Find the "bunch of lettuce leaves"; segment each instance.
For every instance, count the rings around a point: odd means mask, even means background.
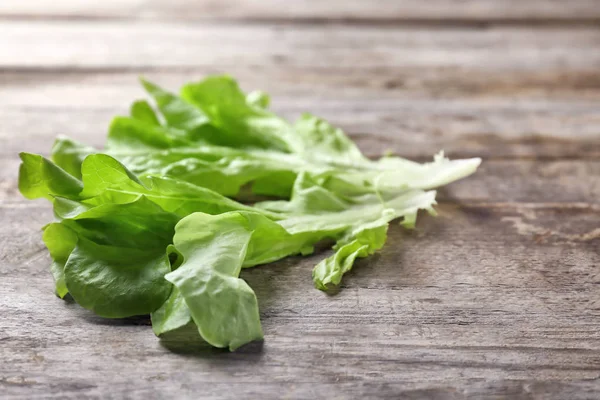
[[[233,79],[227,76],[214,76],[182,87],[179,97],[147,81],[141,82],[152,99],[135,101],[128,117],[115,117],[111,124],[105,149],[98,150],[64,137],[57,138],[50,158],[22,152],[18,189],[28,199],[45,198],[52,202],[56,220],[43,228],[43,239],[53,260],[51,267],[58,297],[71,296],[77,303],[103,317],[118,318],[150,314],[154,331],[158,336],[195,324],[202,338],[211,345],[233,349],[263,337],[256,295],[240,275],[241,269],[268,263],[293,255],[313,253],[315,244],[326,239],[334,241],[333,254],[315,266],[312,275],[316,288],[324,290],[339,284],[356,259],[372,254],[384,245],[389,222],[398,218],[406,228],[414,227],[419,209],[434,213],[435,191],[430,190],[474,173],[481,159],[449,161],[441,153],[430,163],[420,164],[396,157],[385,157],[375,161],[365,158],[353,142],[339,129],[307,113],[293,125],[268,110],[269,97],[261,92],[243,93]],[[252,204],[238,202],[240,193],[249,191],[273,199]]]

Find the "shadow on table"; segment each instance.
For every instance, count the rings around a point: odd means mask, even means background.
[[[243,355],[244,360],[251,361],[258,361],[262,355],[264,341],[256,341],[243,346],[236,350],[233,354],[227,349],[222,349],[213,347],[202,339],[195,324],[191,323],[184,327],[175,331],[167,333],[161,336],[159,340],[161,346],[176,354],[195,357],[205,357],[210,358],[223,356],[231,354]]]

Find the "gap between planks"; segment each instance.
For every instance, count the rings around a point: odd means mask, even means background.
[[[173,0],[167,3],[160,0],[106,0],[102,2],[87,0],[54,0],[49,8],[46,0],[3,0],[0,4],[0,15],[6,18],[40,19],[119,20],[151,20],[238,21],[265,22],[280,21],[294,23],[300,22],[327,23],[333,20],[342,23],[394,24],[409,23],[445,23],[472,24],[493,22],[510,24],[515,23],[528,24],[561,23],[570,24],[593,23],[600,20],[600,10],[594,0],[570,0],[566,2],[539,0],[433,0],[425,2],[418,0],[371,0],[367,2],[360,0],[296,0],[292,2],[283,0]]]
[[[123,23],[142,22],[146,21],[185,24],[216,24],[221,26],[234,25],[249,25],[247,26],[270,24],[293,26],[336,26],[386,28],[408,27],[431,28],[448,28],[455,27],[479,30],[497,27],[558,28],[581,27],[597,27],[600,23],[600,17],[592,15],[565,18],[559,17],[549,17],[544,19],[532,18],[509,18],[471,19],[454,17],[441,19],[429,17],[390,18],[348,17],[254,17],[231,18],[221,17],[214,18],[194,17],[180,17],[170,16],[157,18],[151,17],[74,14],[68,15],[55,14],[35,15],[20,13],[5,13],[0,15],[0,23],[4,21],[15,22],[62,22],[66,23],[77,22],[114,22]]]

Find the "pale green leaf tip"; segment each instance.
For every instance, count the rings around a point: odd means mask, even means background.
[[[155,86],[154,84],[147,79],[146,78],[145,76],[141,75],[137,77],[139,82],[147,91],[149,87],[151,87]]]
[[[21,160],[25,162],[29,158],[35,158],[44,159],[44,157],[40,155],[32,153],[26,152],[19,152],[19,156]]]
[[[66,295],[68,294],[68,290],[66,287],[62,288],[56,287],[55,289],[55,293],[57,297],[64,300]]]
[[[159,93],[152,93],[155,92],[163,92],[163,89],[158,85],[149,80],[141,74],[138,78],[139,83],[141,84],[145,91],[153,97],[157,95]]]

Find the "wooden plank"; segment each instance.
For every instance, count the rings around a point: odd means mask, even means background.
[[[263,345],[253,345],[231,355],[180,339],[158,343],[145,319],[105,321],[54,297],[47,267],[49,260],[39,242],[39,226],[51,217],[46,204],[35,208],[0,208],[6,229],[2,230],[0,295],[3,320],[0,330],[0,388],[4,396],[35,398],[112,396],[134,398],[176,396],[189,398],[199,393],[208,398],[260,397],[265,399],[322,397],[401,398],[548,398],[593,399],[600,390],[600,328],[597,300],[600,236],[588,235],[600,222],[598,209],[516,208],[442,205],[440,218],[422,217],[416,232],[407,233],[395,225],[391,227],[387,245],[377,255],[357,263],[338,294],[330,297],[312,288],[309,270],[324,254],[306,258],[295,258],[245,271],[243,276],[257,292],[266,337]],[[525,223],[553,233],[541,235],[522,230]]]
[[[323,117],[347,131],[369,155],[376,156],[388,150],[410,158],[427,159],[441,148],[454,157],[515,158],[597,158],[600,154],[600,84],[600,70],[578,78],[579,70],[568,71],[563,79],[560,72],[534,80],[531,73],[514,72],[512,78],[501,72],[482,70],[480,76],[466,75],[456,70],[439,70],[423,73],[413,69],[392,69],[357,71],[347,74],[338,69],[319,70],[308,68],[269,67],[265,70],[239,66],[228,71],[238,77],[244,90],[262,89],[272,93],[272,108],[291,120],[308,111]],[[24,150],[22,142],[27,141],[27,150],[33,152],[47,152],[57,134],[65,134],[100,147],[103,143],[109,121],[115,115],[127,113],[127,107],[135,99],[145,96],[138,83],[137,73],[58,72],[7,72],[0,76],[0,137],[4,144],[0,154],[13,154]],[[207,74],[227,71],[209,68],[184,71],[147,73],[147,77],[175,91],[184,81],[198,79]],[[389,86],[392,81],[400,86]]]
[[[248,20],[282,19],[280,24],[189,24],[93,22],[30,22],[29,18],[61,17],[63,0],[49,12],[18,12],[26,21],[0,23],[0,115],[2,119],[0,161],[0,253],[0,397],[26,398],[103,397],[127,398],[202,397],[211,398],[505,398],[596,399],[600,391],[600,304],[597,300],[600,257],[600,165],[598,161],[600,32],[597,28],[497,28],[478,30],[455,27],[404,28],[396,27],[290,25],[292,19],[317,22],[330,17],[293,14],[308,2],[278,4],[271,13],[261,9],[277,2],[245,2],[257,15],[219,3],[201,3],[221,10],[221,17]],[[231,354],[179,339],[158,342],[144,317],[109,322],[54,297],[39,228],[53,217],[44,201],[24,202],[16,191],[17,150],[47,152],[53,136],[62,132],[99,145],[110,116],[126,111],[127,104],[142,92],[133,86],[136,73],[143,72],[172,88],[188,74],[223,71],[239,73],[244,88],[262,87],[273,92],[275,109],[290,117],[311,109],[347,129],[370,156],[389,148],[405,156],[421,158],[444,146],[452,156],[489,156],[477,174],[440,192],[440,218],[422,217],[416,231],[407,233],[394,223],[386,247],[373,257],[359,261],[338,295],[328,296],[311,288],[310,270],[325,254],[287,260],[243,272],[243,276],[258,293],[266,340]],[[199,17],[180,0],[167,7],[157,2],[139,3],[160,18]],[[122,1],[123,13],[110,0],[86,17],[85,4],[72,16],[86,18],[126,18],[132,0]],[[335,19],[371,22],[385,20],[379,13],[356,15],[353,0],[330,16]],[[564,23],[571,5],[548,3],[542,14],[556,12]],[[507,15],[542,2],[514,2]],[[504,15],[494,21],[511,23],[519,17]],[[486,0],[477,7],[497,7]]]
[[[401,66],[374,68],[350,69],[337,65],[332,65],[325,68],[306,66],[298,67],[273,64],[263,66],[241,65],[221,66],[217,65],[167,69],[147,69],[139,68],[121,71],[46,69],[31,70],[26,68],[13,70],[3,69],[0,73],[1,105],[36,105],[50,106],[59,104],[78,105],[90,104],[108,106],[112,103],[131,101],[131,97],[143,94],[137,77],[144,76],[175,92],[187,81],[199,80],[208,75],[219,74],[228,74],[235,77],[246,90],[262,89],[276,96],[315,95],[315,100],[331,97],[339,99],[344,95],[372,100],[396,98],[405,95],[417,100],[433,97],[443,99],[461,97],[466,99],[502,97],[536,99],[598,100],[600,96],[600,73],[592,68],[570,68],[558,65],[551,67],[540,65],[538,70],[511,67],[507,70],[480,68],[465,69],[460,67],[452,68],[443,65],[420,68]],[[78,102],[75,96],[82,96],[86,103]]]
[[[600,11],[596,0],[572,0],[568,2],[537,0],[520,1],[516,0],[467,0],[458,2],[450,0],[435,0],[424,2],[416,0],[374,0],[367,2],[356,0],[333,0],[325,2],[314,0],[289,1],[281,0],[228,0],[224,1],[206,0],[176,0],[166,3],[159,0],[107,0],[100,2],[89,0],[61,0],[49,2],[48,0],[4,0],[0,5],[0,15],[7,17],[29,17],[42,18],[46,17],[95,18],[164,19],[229,19],[249,21],[256,20],[325,21],[337,20],[346,21],[396,22],[405,21],[495,22],[532,21],[552,22],[591,21],[600,19]]]
[[[592,69],[600,66],[600,53],[596,51],[600,38],[600,30],[593,27],[553,28],[531,28],[498,27],[474,31],[468,28],[452,27],[448,28],[392,27],[387,28],[340,26],[293,26],[268,23],[257,25],[207,23],[201,24],[184,24],[153,22],[126,24],[118,22],[73,22],[66,24],[61,22],[15,21],[0,24],[0,68],[67,69],[187,68],[200,66],[222,68],[240,65],[251,67],[267,66],[328,68],[334,66],[343,66],[348,70],[355,70],[391,67],[434,68],[459,68],[466,74],[473,70],[490,69],[496,71],[524,70],[545,72],[557,69]]]

